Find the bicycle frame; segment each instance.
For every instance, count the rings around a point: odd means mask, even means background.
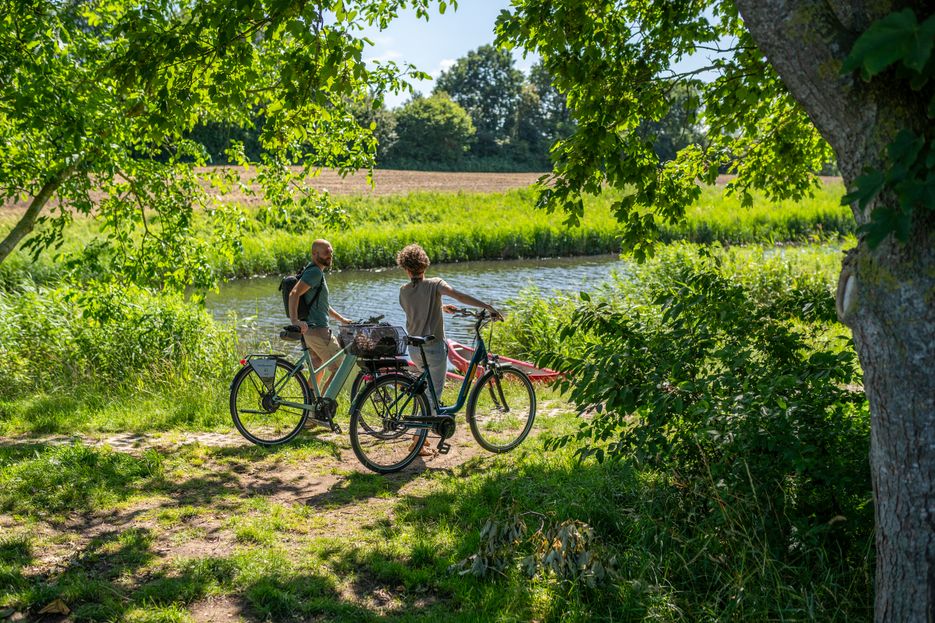
[[[487,354],[486,345],[478,332],[477,347],[467,369],[461,384],[456,402],[452,405],[442,406],[438,406],[436,410],[439,415],[455,415],[465,404],[470,388],[473,384],[475,373],[481,362],[486,362]],[[438,405],[438,397],[436,394],[429,370],[427,366],[420,377],[426,377],[429,392],[432,398],[434,404]]]
[[[299,360],[293,364],[293,370],[277,382],[273,387],[273,391],[276,397],[288,381],[307,367],[310,371],[309,385],[316,400],[320,398],[335,399],[343,387],[355,366],[357,357],[346,352],[346,348],[341,350],[317,368],[312,367],[308,346],[303,341],[303,353]],[[343,355],[344,359],[339,367],[335,372],[326,391],[322,393],[317,381],[317,374],[325,369]],[[314,409],[316,405],[279,400],[279,405],[308,410]]]

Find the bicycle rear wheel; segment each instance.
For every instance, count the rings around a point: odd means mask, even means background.
[[[311,411],[300,408],[281,405],[280,401],[307,404],[312,403],[312,392],[301,373],[294,374],[280,387],[284,380],[293,370],[293,365],[282,359],[277,359],[273,387],[279,387],[278,391],[272,391],[265,385],[251,365],[247,364],[236,375],[231,385],[230,408],[233,421],[239,432],[252,443],[263,446],[272,446],[292,440],[301,430]]]
[[[403,469],[417,457],[427,435],[426,428],[412,427],[411,423],[406,422],[406,418],[427,416],[431,412],[425,394],[412,395],[414,380],[403,374],[387,374],[378,378],[364,387],[351,409],[350,426],[350,441],[355,454],[365,467],[379,473],[390,473]]]
[[[467,404],[466,415],[473,436],[482,447],[490,452],[499,453],[510,451],[521,443],[529,433],[533,425],[536,412],[536,397],[531,381],[525,373],[518,369],[502,365],[499,369],[492,369],[485,373],[472,391]]]
[[[362,387],[373,380],[376,375],[367,371],[361,370],[356,375],[351,385],[349,396],[349,401],[352,405],[354,403]]]

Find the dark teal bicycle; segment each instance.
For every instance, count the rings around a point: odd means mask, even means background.
[[[475,439],[486,450],[496,453],[508,452],[518,446],[527,436],[532,428],[536,412],[536,395],[531,381],[523,371],[507,363],[501,363],[498,356],[488,353],[480,330],[494,319],[484,310],[478,312],[458,308],[456,315],[475,317],[475,351],[461,385],[455,405],[439,406],[434,413],[431,405],[438,403],[430,371],[426,368],[418,377],[402,372],[384,372],[363,388],[351,407],[350,438],[353,450],[363,465],[377,473],[389,473],[403,469],[416,458],[430,433],[438,437],[437,450],[444,455],[451,448],[447,441],[456,431],[455,415],[466,405],[466,418]],[[407,336],[408,346],[423,350],[423,345],[433,340],[434,336]],[[472,381],[481,367],[483,371],[477,382]]]

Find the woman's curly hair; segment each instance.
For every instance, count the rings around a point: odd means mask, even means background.
[[[430,264],[430,261],[424,249],[418,244],[414,243],[406,246],[402,250],[398,252],[396,259],[397,265],[409,271],[414,275],[423,274]]]

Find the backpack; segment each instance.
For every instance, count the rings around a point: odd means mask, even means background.
[[[309,263],[295,275],[289,275],[285,277],[280,281],[279,288],[282,296],[286,317],[289,318],[289,296],[295,285],[300,281],[301,275],[313,264]],[[306,320],[311,306],[315,304],[320,294],[324,284],[324,274],[322,274],[322,279],[310,303],[305,303],[305,296],[299,297],[297,316],[300,320]]]

